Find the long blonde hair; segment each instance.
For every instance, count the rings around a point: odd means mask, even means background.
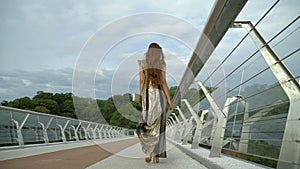
[[[156,43],[151,43],[148,48],[148,50],[146,53],[146,80],[147,88],[149,84],[151,81],[152,86],[157,87],[158,87],[161,85],[162,79],[162,74],[165,68],[166,64],[164,59],[164,55],[162,51],[162,48]]]

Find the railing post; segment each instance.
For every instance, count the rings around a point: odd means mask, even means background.
[[[206,140],[208,144],[210,144],[211,146],[213,138],[215,129],[216,128],[214,124],[216,118],[214,118],[208,121],[208,119],[205,120],[205,124],[203,125],[202,136],[200,140],[200,142],[204,141]],[[204,109],[206,110],[202,110],[202,114],[207,114],[211,112],[212,114],[215,112],[208,109]],[[208,126],[211,125],[212,125],[211,129],[209,130]]]
[[[171,125],[168,119],[166,124],[170,127],[171,127]]]
[[[183,126],[181,136],[180,140],[181,139],[183,139],[182,145],[187,145],[188,134],[191,129],[188,124],[188,122],[183,113],[179,107],[178,105],[176,108],[178,110],[179,114],[183,120]]]
[[[118,127],[117,133],[117,137],[121,137],[121,133],[122,129],[121,127]],[[129,136],[129,132],[128,130],[128,134]]]
[[[119,127],[117,127],[116,132],[116,137],[120,137],[120,132],[121,128]]]
[[[187,144],[190,139],[192,142],[193,134],[193,130],[196,129],[196,126],[193,126],[193,121],[194,117],[192,115],[188,121],[189,130],[188,130],[186,138],[186,141],[184,140],[183,144],[185,141],[186,143]]]
[[[226,99],[223,109],[224,114],[227,116],[228,116],[230,104],[237,100],[241,98],[240,96],[234,96],[236,97],[231,97]],[[226,141],[233,142],[231,141],[235,141],[234,140],[230,138],[231,139],[226,140],[223,144],[224,146],[226,143]]]
[[[80,121],[76,128],[74,127],[75,130],[74,131],[76,141],[79,141],[78,132],[79,129],[81,125],[81,123]]]
[[[69,130],[65,130],[65,133],[67,133],[69,135],[69,139],[71,139],[71,131],[70,131],[70,127],[69,127]],[[66,137],[67,138],[67,137]],[[67,139],[66,139],[67,140]]]
[[[124,136],[122,134],[123,128],[120,127],[119,133],[119,137],[120,137]],[[128,135],[129,135],[129,134],[128,133]]]
[[[212,97],[208,90],[204,85],[202,82],[198,81],[196,83],[200,85],[201,88],[209,102],[218,119],[218,121],[214,135],[211,149],[209,157],[220,157],[223,145],[224,136],[227,119],[227,114],[226,114],[221,110],[220,109]]]
[[[126,128],[122,128],[122,136],[130,135],[129,134],[128,132],[130,131]]]
[[[129,129],[125,128],[123,128],[123,132],[124,130],[123,135],[124,136],[126,136],[126,134],[124,134],[129,132]],[[128,135],[128,134],[127,133],[127,135]]]
[[[170,138],[172,130],[172,126],[169,120],[168,119],[166,123],[168,127],[167,130],[167,137],[169,137]]]
[[[92,123],[88,123],[88,125],[85,130],[85,136],[86,140],[90,139],[91,138],[90,135],[89,131],[91,124]]]
[[[168,121],[166,121],[166,136],[169,137],[170,126]]]
[[[182,131],[181,123],[175,113],[172,113],[170,114],[174,116],[177,123],[176,126],[176,131],[174,136],[174,140],[180,142],[181,142],[181,129]]]
[[[300,107],[300,85],[288,69],[264,39],[263,38],[250,21],[245,21],[243,22],[236,22],[231,26],[237,28],[245,28],[253,40],[255,44],[258,48],[261,54],[265,60],[284,91],[289,98],[290,104],[284,133],[277,167],[279,169],[287,169],[285,168],[294,169],[300,169],[300,132],[299,128],[300,124],[300,117],[299,113]]]
[[[174,140],[175,133],[177,132],[176,129],[176,123],[172,117],[169,117],[169,121],[173,124],[172,125],[170,137],[171,138]]]
[[[204,116],[210,112],[208,109],[205,109],[204,111],[203,109],[200,117],[200,121],[201,120],[203,125],[202,128],[202,132],[200,133],[204,134],[206,133],[203,133],[204,128],[205,130],[205,124],[207,123],[205,119],[204,121]],[[200,137],[200,141],[201,143],[201,139]],[[201,136],[203,137],[202,134]]]
[[[175,120],[171,117],[169,117],[170,122],[173,124],[174,127],[176,124]]]
[[[93,139],[96,139],[97,138],[96,133],[97,128],[99,124],[95,124],[97,125],[92,129],[93,137]]]
[[[112,138],[115,138],[114,134],[115,130],[115,128],[116,127],[112,126],[111,135]]]
[[[121,137],[120,134],[121,128],[119,126],[116,131],[117,137]]]
[[[65,142],[66,142],[65,130],[70,121],[71,120],[67,120],[66,124],[65,124],[63,128],[62,125],[58,124],[59,128],[60,126],[61,132],[61,137],[64,143]]]
[[[194,118],[196,122],[196,128],[195,133],[193,137],[193,140],[191,148],[193,149],[197,149],[199,146],[201,134],[202,126],[203,126],[202,122],[198,116],[197,114],[189,103],[186,99],[182,99],[186,104],[190,112]]]
[[[47,131],[45,136],[45,125],[43,123],[39,122],[38,123],[42,128],[43,137],[41,138],[46,142],[44,143],[49,143],[48,138]],[[37,131],[35,131],[37,136],[38,136],[38,135]],[[36,140],[37,141],[39,141],[37,137]]]
[[[107,135],[107,138],[111,138],[110,134],[111,126],[107,125],[106,131]]]
[[[114,128],[115,127],[111,126],[110,131],[110,138],[114,138],[113,131],[114,133]]]
[[[121,127],[118,127],[117,132],[117,137],[121,137],[120,133],[121,129]]]
[[[49,143],[49,140],[47,131],[53,119],[52,117],[51,117],[47,124],[46,123],[46,127],[43,123],[39,122],[39,123],[42,127],[43,131],[43,138],[45,142],[45,143]]]
[[[128,132],[130,131],[126,128],[121,128],[121,133],[120,131],[121,136],[125,136],[130,134]],[[127,135],[127,133],[128,133],[128,134]]]
[[[105,128],[103,131],[104,135],[104,138],[107,138],[107,130],[108,126],[106,125],[102,125],[106,127]]]
[[[116,127],[112,127],[112,132],[111,130],[112,136],[112,138],[115,138],[116,136],[116,132],[115,134],[116,130]]]
[[[178,105],[176,108],[178,110],[179,114],[185,123],[186,121],[187,123],[187,120],[184,115],[180,108],[179,107]]]
[[[174,140],[176,141],[177,139],[176,138],[178,131],[178,127],[179,123],[175,120],[173,116],[168,117],[174,122],[174,127],[173,125],[174,129],[173,136],[172,135],[173,139]]]
[[[118,136],[118,132],[119,128],[117,127],[115,127],[114,134],[116,139]]]
[[[112,138],[112,136],[111,132],[113,128],[111,125],[109,131],[108,129],[108,134],[109,138]]]
[[[177,123],[181,123],[180,122],[178,118],[175,113],[170,114],[174,116]]]
[[[101,127],[99,132],[100,136],[100,139],[103,139],[104,137],[103,130],[104,124],[101,124]]]
[[[2,106],[0,106],[0,113],[3,113],[2,117],[10,116],[9,123],[8,125],[3,119],[1,124],[5,127],[9,127],[10,131],[10,137],[3,143],[12,144],[16,143],[21,146],[27,143],[26,140],[28,137],[32,143],[38,143],[41,141],[45,144],[49,144],[49,142],[54,141],[59,141],[66,142],[74,140],[78,141],[82,139],[98,139],[98,133],[100,139],[104,135],[109,138],[115,138],[120,137],[126,135],[128,130],[124,128],[97,123],[86,121],[81,121],[77,119],[73,119],[65,117],[60,117],[56,115],[48,115],[42,113]],[[26,132],[26,139],[22,137],[26,129],[32,130],[34,131]],[[14,118],[16,113],[18,121],[14,119]],[[37,118],[28,119],[33,116]],[[50,135],[56,137],[54,138],[50,138]],[[44,120],[39,120],[42,118]],[[34,137],[36,138],[34,141]],[[84,125],[81,124],[84,123]]]
[[[13,119],[11,119],[14,124],[15,122],[17,131],[18,142],[20,146],[23,145],[24,145],[24,139],[23,141],[22,131],[21,131],[25,123],[30,115],[28,112],[25,117],[21,124],[19,126],[19,122]]]
[[[244,106],[244,117],[242,129],[240,142],[239,145],[239,151],[245,153],[247,153],[248,149],[249,138],[251,137],[249,137],[250,133],[249,135],[250,130],[250,126],[249,124],[247,125],[246,123],[249,118],[249,105],[247,101],[243,99],[242,102],[242,103]]]

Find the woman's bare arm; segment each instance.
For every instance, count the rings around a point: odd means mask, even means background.
[[[162,87],[163,91],[165,94],[167,98],[167,101],[169,105],[170,110],[174,109],[173,108],[173,104],[170,97],[168,85],[166,79],[166,72],[164,69],[162,72],[162,80],[161,78],[162,82]]]
[[[140,95],[142,95],[142,92],[144,88],[144,80],[145,82],[144,76],[145,78],[144,72],[141,66],[140,66],[139,70],[140,84]]]

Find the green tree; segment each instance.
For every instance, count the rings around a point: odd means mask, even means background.
[[[110,98],[106,99],[108,100],[101,101],[97,101],[99,108],[101,113],[105,119],[105,120],[109,122],[111,117],[112,117],[113,112],[117,111],[116,110],[116,108],[113,101],[112,97]]]
[[[73,101],[71,100],[67,100],[63,101],[63,102],[60,107],[61,113],[63,115],[67,117],[73,118],[77,118],[77,117],[73,103]]]
[[[61,109],[62,108],[62,104],[66,101],[68,100],[72,102],[73,101],[72,94],[70,93],[58,93],[54,94],[51,98],[51,99],[56,101],[58,104],[60,108],[60,111],[63,112]]]
[[[102,123],[106,121],[100,112],[99,106],[96,104],[94,103],[97,101],[90,98],[86,98],[74,97],[74,104],[76,111],[76,112],[78,119]]]
[[[169,89],[170,97],[173,98],[175,93],[178,88],[177,86],[173,86]]]
[[[36,92],[38,93],[31,99],[53,99],[53,93],[46,92],[40,91]]]
[[[72,93],[55,93],[55,94],[48,92],[38,91],[36,95],[31,99],[29,97],[19,98],[12,101],[2,101],[1,105],[23,109],[30,110],[38,112],[51,114],[74,118],[96,122],[109,122],[110,125],[114,125],[122,127],[135,128],[142,108],[139,104],[131,101],[131,95],[127,93],[123,95],[116,95],[109,98],[105,100],[96,100],[89,98],[82,98],[72,95]],[[170,87],[170,94],[172,98],[177,88],[177,87]],[[95,100],[97,103],[98,104],[94,104]]]
[[[46,107],[42,106],[36,106],[33,110],[33,111],[38,112],[45,113],[49,114],[50,113],[50,109],[49,111]]]
[[[34,107],[41,106],[45,107],[46,108],[50,111],[51,114],[60,115],[61,115],[59,109],[59,107],[56,101],[49,99],[42,99],[36,98],[32,100],[33,102]]]
[[[7,100],[3,100],[1,103],[2,106],[8,106],[9,102]]]
[[[8,103],[8,106],[11,107],[19,108],[20,109],[31,110],[35,107],[32,103],[32,100],[28,97],[23,97],[25,98],[20,98],[16,99],[13,101]]]
[[[137,123],[128,119],[123,116],[117,111],[113,112],[112,116],[109,122],[110,125],[118,126],[121,127],[132,128],[132,129],[136,127]]]

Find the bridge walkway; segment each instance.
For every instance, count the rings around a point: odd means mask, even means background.
[[[197,161],[191,158],[176,147],[172,143],[168,142],[167,146],[168,152],[168,158],[159,160],[161,162],[157,164],[151,163],[145,163],[144,159],[144,155],[141,149],[137,138],[129,137],[113,139],[107,141],[94,141],[79,143],[74,143],[73,147],[68,144],[64,144],[45,146],[39,146],[27,147],[13,150],[11,149],[1,151],[0,160],[0,168],[13,169],[39,169],[41,168],[46,169],[50,168],[79,169],[87,168],[92,169],[105,168],[115,169],[123,168],[121,169],[162,168],[166,169],[183,168],[193,168],[202,169],[207,168]]]

